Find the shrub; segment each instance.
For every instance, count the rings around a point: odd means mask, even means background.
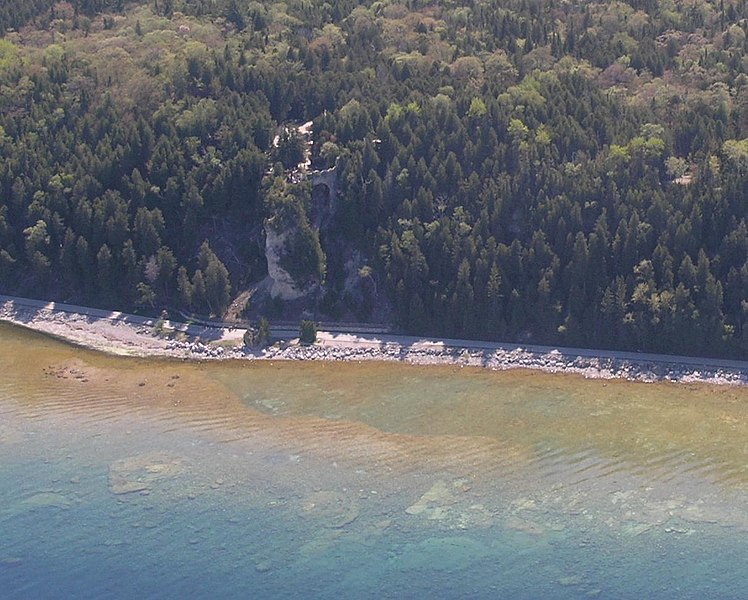
[[[313,321],[309,320],[302,320],[300,324],[300,341],[305,344],[312,344],[316,341],[317,335],[317,330],[316,325]]]
[[[245,346],[250,347],[262,347],[268,343],[270,334],[269,328],[269,324],[266,318],[262,317],[260,320],[258,327],[249,327],[245,333],[243,339]]]

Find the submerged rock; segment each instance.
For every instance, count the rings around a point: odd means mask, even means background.
[[[255,564],[255,570],[260,573],[265,573],[271,570],[272,568],[272,563],[269,561],[265,560],[259,562]]]
[[[468,567],[472,563],[484,559],[491,554],[489,549],[483,544],[467,536],[454,536],[450,537],[432,537],[418,543],[408,544],[404,547],[403,552],[390,560],[403,572],[417,570],[440,571],[460,571]]]
[[[417,502],[407,508],[405,512],[410,515],[423,515],[431,519],[437,520],[445,518],[447,513],[446,505],[453,504],[455,500],[447,485],[443,480],[439,480],[425,493],[421,496]]]
[[[154,483],[174,477],[182,471],[181,459],[158,453],[147,454],[130,457],[116,461],[109,466],[109,490],[114,494],[119,495],[145,491],[150,489]]]
[[[34,494],[24,499],[17,503],[12,511],[14,514],[41,509],[67,509],[72,505],[72,501],[64,495],[57,492],[43,491]]]
[[[533,521],[516,516],[511,516],[506,522],[505,526],[509,529],[528,534],[532,536],[542,536],[545,532],[545,527]]]
[[[421,516],[433,521],[439,521],[451,528],[465,529],[480,527],[489,527],[494,523],[493,514],[482,504],[469,503],[469,497],[463,496],[472,489],[465,479],[457,479],[450,486],[443,480],[438,481],[412,505],[405,509],[406,513],[413,516]]]
[[[336,545],[344,534],[340,530],[321,529],[316,536],[299,547],[299,555],[306,559],[310,559],[321,556],[330,552],[332,548]]]
[[[0,566],[7,567],[12,567],[21,565],[24,561],[18,557],[10,556],[8,557],[0,557]]]
[[[338,529],[345,527],[357,519],[360,513],[360,507],[348,498],[333,491],[319,491],[308,496],[302,503],[302,510],[308,514],[322,520],[325,527],[329,528]]]

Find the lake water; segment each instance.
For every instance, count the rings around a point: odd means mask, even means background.
[[[739,388],[591,381],[574,376],[385,364],[237,363],[205,364],[113,358],[81,350],[3,324],[0,329],[0,591],[2,598],[559,598],[747,598],[748,587],[748,390]]]

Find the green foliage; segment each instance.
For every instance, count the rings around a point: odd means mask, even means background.
[[[729,163],[739,172],[744,173],[748,172],[748,138],[741,140],[728,140],[723,143],[723,152]]]
[[[303,285],[313,282],[323,282],[326,270],[326,258],[320,243],[318,231],[313,228],[308,216],[306,207],[311,203],[311,189],[309,184],[287,184],[280,178],[276,178],[267,194],[267,210],[270,215],[269,225],[280,234],[288,236],[281,260],[281,266],[299,283]]]
[[[270,328],[268,320],[264,317],[261,317],[258,326],[258,337],[261,343],[267,343],[270,338]]]
[[[320,244],[318,233],[311,227],[307,220],[302,220],[297,228],[293,233],[281,262],[282,265],[296,281],[302,283],[323,282],[325,274],[325,256]]]
[[[204,275],[204,294],[203,301],[212,314],[221,315],[229,305],[231,292],[231,288],[228,271],[225,266],[211,249],[206,239],[201,246],[198,257],[199,271]]]
[[[277,160],[281,162],[286,169],[293,169],[303,162],[305,155],[305,144],[297,129],[284,127],[279,136],[278,145],[276,149]]]
[[[268,321],[263,316],[260,320],[257,328],[249,327],[246,331],[243,337],[244,345],[253,348],[265,346],[269,340],[270,334]]]
[[[228,307],[232,285],[246,287],[267,275],[261,233],[265,224],[288,235],[283,265],[300,283],[324,282],[331,307],[356,284],[366,305],[358,314],[390,310],[392,320],[411,332],[741,356],[748,352],[748,183],[747,3],[706,1],[697,11],[687,4],[572,3],[560,10],[551,2],[460,3],[422,9],[420,4],[280,3],[221,0],[161,0],[157,2],[0,0],[0,32],[27,26],[23,33],[0,36],[0,286],[5,291],[147,307],[174,304],[219,315]],[[316,168],[336,166],[338,194],[328,208],[313,196],[309,180],[283,178],[304,159],[305,145],[291,124],[314,121],[310,159]],[[369,265],[367,274],[351,278],[344,265],[352,248]]]
[[[3,73],[18,65],[18,49],[11,41],[4,39],[0,39],[0,73]]]
[[[313,344],[316,342],[317,334],[317,328],[315,322],[310,320],[302,320],[300,323],[300,329],[299,333],[301,344]]]

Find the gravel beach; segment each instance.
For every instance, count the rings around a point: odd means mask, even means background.
[[[80,346],[116,355],[203,360],[304,360],[349,361],[378,360],[424,365],[430,364],[481,367],[497,370],[522,368],[554,373],[577,373],[587,378],[616,379],[649,382],[663,381],[741,385],[748,385],[748,362],[613,351],[496,343],[467,340],[445,340],[393,335],[371,335],[319,332],[317,342],[308,346],[300,344],[293,330],[270,330],[276,340],[266,348],[250,349],[243,346],[244,329],[191,324],[69,305],[4,296],[0,296],[0,320],[41,332]]]

